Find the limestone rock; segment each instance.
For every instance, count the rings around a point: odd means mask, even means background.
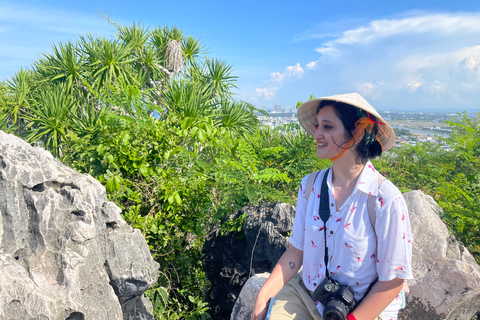
[[[273,204],[261,204],[257,206],[247,206],[227,218],[235,219],[244,214],[248,215],[244,222],[244,238],[237,235],[228,235],[222,236],[219,228],[214,228],[208,235],[203,248],[203,256],[202,260],[207,278],[211,281],[212,287],[207,298],[215,320],[230,319],[230,314],[244,284],[252,275],[265,272],[270,272],[287,247],[288,243],[287,233],[292,229],[295,212],[295,208],[288,204],[277,202]]]
[[[409,282],[411,292],[407,297],[407,308],[400,313],[399,319],[426,319],[469,320],[480,311],[480,268],[470,253],[461,243],[454,239],[446,226],[439,217],[442,212],[440,208],[431,197],[424,194],[420,191],[411,191],[403,195],[408,205],[414,241],[413,250],[413,268],[415,280]]]
[[[143,292],[156,281],[158,265],[152,258],[145,240],[139,231],[131,229],[121,217],[121,210],[107,199],[105,189],[101,184],[90,176],[81,174],[61,163],[44,150],[32,147],[20,139],[0,131],[0,313],[5,320],[15,319],[106,319],[153,319],[151,302],[143,298]]]
[[[255,305],[256,299],[259,291],[270,275],[270,273],[266,272],[265,273],[257,274],[252,277],[245,283],[235,304],[230,319],[241,320],[243,319],[248,320],[251,318],[251,314],[253,309]]]

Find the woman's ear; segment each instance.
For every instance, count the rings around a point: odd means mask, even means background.
[[[355,128],[352,133],[353,133],[354,138],[356,135],[355,144],[355,145],[359,144],[364,138],[365,132],[365,130],[362,130],[359,134],[358,132],[359,128]]]

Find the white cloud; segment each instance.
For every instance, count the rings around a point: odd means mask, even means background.
[[[437,14],[417,12],[415,16],[411,14],[402,18],[376,20],[359,27],[351,28],[320,44],[316,51],[321,54],[318,60],[313,60],[306,65],[309,79],[316,79],[310,87],[315,95],[319,87],[327,94],[356,91],[386,108],[397,106],[412,108],[417,108],[422,105],[426,108],[450,108],[454,105],[458,108],[480,108],[480,27],[480,13],[447,13]]]
[[[323,43],[321,47],[317,48],[316,51],[324,55],[339,53],[341,46],[346,45],[360,44],[365,45],[377,41],[381,39],[390,38],[394,36],[432,33],[436,35],[443,35],[448,36],[462,34],[478,34],[480,31],[480,14],[476,13],[468,14],[432,14],[420,16],[408,17],[400,19],[388,19],[376,20],[369,23],[367,27],[361,27],[343,32],[342,36],[336,39]]]
[[[363,95],[368,96],[372,94],[375,87],[375,85],[369,82],[365,82],[360,85],[357,90],[358,90],[359,93]]]
[[[257,97],[263,97],[267,99],[271,99],[275,97],[275,91],[279,90],[278,89],[277,87],[272,87],[274,88],[256,88],[254,91],[254,95]]]
[[[429,87],[431,93],[438,95],[442,94],[446,92],[445,84],[438,80],[434,80],[432,84],[430,85],[430,89]]]
[[[357,88],[357,92],[364,96],[364,97],[376,100],[380,99],[382,97],[382,93],[377,90],[378,86],[378,85],[371,82],[364,82]]]
[[[414,92],[423,85],[423,81],[419,80],[410,80],[405,87],[411,92]]]
[[[300,78],[303,76],[304,72],[303,68],[300,65],[300,63],[298,63],[294,66],[289,66],[286,68],[284,73],[276,72],[274,72],[270,73],[270,80],[276,82],[282,82],[285,80],[292,78]]]
[[[477,61],[472,57],[466,57],[465,59],[460,62],[460,67],[467,70],[472,71],[474,71],[477,67],[478,69],[479,62]]]
[[[262,100],[271,100],[276,98],[275,93],[278,89],[278,87],[265,87],[261,88],[255,88],[252,92],[244,94],[242,99],[252,103],[257,103]]]
[[[467,77],[476,76],[480,77],[480,59],[477,57],[468,56],[463,60],[459,63],[459,74],[463,74]]]
[[[316,67],[314,66],[318,65],[316,64],[319,63],[319,60],[315,61],[313,61],[308,63],[306,66],[308,69],[312,69]]]

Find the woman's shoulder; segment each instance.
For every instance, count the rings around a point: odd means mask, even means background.
[[[312,190],[316,180],[319,178],[323,177],[323,176],[327,169],[323,169],[323,170],[313,172],[303,177],[301,181],[300,188],[304,193],[307,189]]]
[[[330,168],[327,168],[322,170],[313,172],[309,174],[308,174],[302,178],[301,183],[304,186],[306,186],[307,182],[311,182],[313,183],[317,178],[318,177],[323,177],[324,173]]]
[[[382,198],[385,203],[396,199],[398,198],[402,198],[403,200],[403,196],[401,192],[395,184],[391,181],[387,179],[385,179],[380,185],[378,191],[378,198]]]

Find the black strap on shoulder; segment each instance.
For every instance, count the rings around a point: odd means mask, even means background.
[[[324,260],[326,271],[326,278],[329,278],[328,266],[329,254],[328,256],[327,237],[327,233],[326,222],[328,221],[330,214],[330,210],[328,204],[329,203],[328,196],[328,192],[327,179],[330,167],[325,172],[323,179],[321,187],[321,195],[319,209],[319,213],[320,217],[324,223],[324,241],[325,251]]]

